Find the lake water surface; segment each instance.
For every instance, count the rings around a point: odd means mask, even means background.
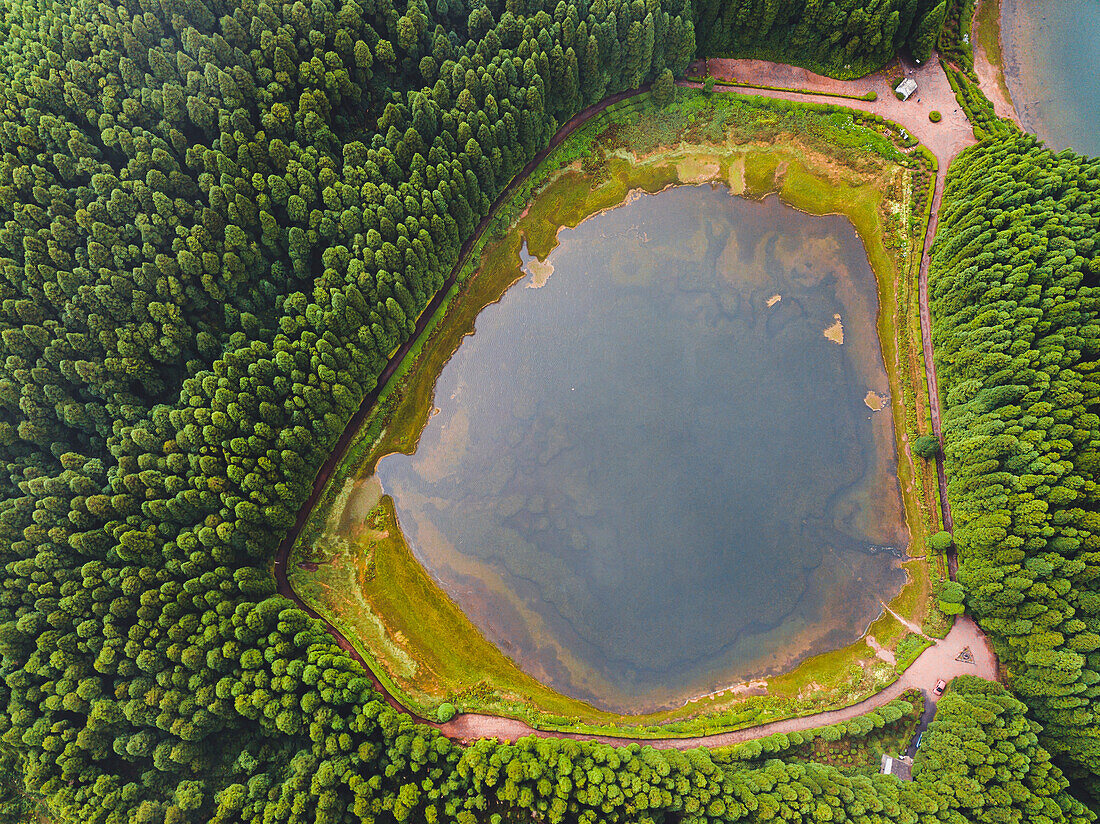
[[[377,474],[416,556],[486,635],[529,672],[567,694],[622,712],[648,711],[744,679],[788,668],[808,654],[855,641],[905,582],[899,564],[908,542],[900,501],[886,377],[875,327],[878,294],[862,243],[847,219],[804,215],[772,198],[761,203],[734,197],[724,187],[688,186],[639,197],[563,232],[546,265],[528,261],[529,275],[488,308],[439,376],[433,413],[414,456],[390,455],[378,462]]]
[[[1016,108],[1026,129],[1037,134],[1053,149],[1060,150],[1068,147],[1090,156],[1100,156],[1100,82],[1100,0],[1002,0],[1002,39],[1007,82]]]

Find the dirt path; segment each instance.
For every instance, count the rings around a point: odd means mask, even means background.
[[[923,352],[929,400],[930,414],[933,432],[940,444],[940,453],[936,459],[937,480],[939,488],[943,529],[953,533],[953,519],[949,502],[943,453],[943,439],[941,421],[941,407],[931,334],[931,322],[928,295],[928,278],[931,250],[938,225],[939,215],[949,162],[937,156],[938,168],[934,193],[919,273],[919,305]],[[957,572],[957,556],[952,550],[948,556],[949,576],[954,579]]]
[[[880,601],[884,611],[888,613],[896,619],[899,623],[907,628],[911,632],[915,634],[920,635],[931,640],[935,640],[925,634],[922,627],[918,624],[907,619],[900,615],[889,607],[885,602]]]
[[[585,110],[565,124],[546,147],[512,179],[465,245],[448,279],[418,320],[415,333],[390,359],[375,389],[364,400],[319,471],[311,493],[299,511],[295,524],[279,546],[274,567],[278,591],[322,623],[338,645],[363,666],[387,704],[459,741],[493,738],[512,741],[528,735],[598,741],[618,745],[636,743],[666,749],[726,746],[782,732],[804,730],[849,720],[892,701],[908,688],[919,688],[934,703],[930,690],[938,678],[949,679],[961,674],[973,674],[993,681],[997,678],[997,661],[982,632],[968,615],[959,616],[947,637],[922,653],[898,680],[880,692],[849,707],[718,734],[697,737],[645,739],[536,730],[521,720],[467,712],[442,725],[411,713],[388,692],[349,641],[295,594],[287,579],[287,557],[334,468],[372,408],[379,394],[441,303],[476,240],[500,205],[546,156],[580,125],[613,103],[644,92],[645,88],[618,93]],[[833,103],[882,115],[904,127],[936,156],[938,166],[933,203],[922,256],[919,280],[921,327],[933,429],[942,444],[940,406],[931,341],[927,283],[930,248],[935,235],[941,198],[950,160],[975,141],[969,124],[958,107],[941,66],[935,58],[922,67],[898,62],[879,73],[856,81],[839,81],[789,66],[759,60],[709,60],[710,70],[717,76],[759,86],[785,87],[781,90],[724,89],[789,100]],[[890,79],[903,73],[916,79],[919,91],[907,102],[898,101],[891,90]],[[942,459],[936,461],[945,526],[951,530],[951,517]],[[869,101],[799,93],[798,88],[832,95],[877,92],[878,100]],[[954,660],[964,647],[969,647],[976,660],[971,665]],[[927,117],[932,108],[942,112],[943,122],[932,124]],[[957,565],[953,552],[948,560],[953,578]],[[700,85],[682,81],[683,86]]]
[[[689,749],[702,746],[722,747],[762,738],[772,734],[804,730],[850,720],[879,707],[898,697],[908,688],[924,690],[926,700],[934,704],[939,699],[930,692],[939,677],[948,680],[958,675],[969,674],[996,681],[997,666],[995,657],[981,631],[968,616],[960,616],[948,636],[920,655],[898,680],[880,692],[861,702],[844,708],[803,717],[783,720],[734,731],[690,738],[667,738],[647,739],[535,730],[521,721],[477,714],[462,714],[443,725],[435,725],[448,737],[466,742],[482,738],[495,738],[512,741],[528,735],[598,741],[621,746],[636,743],[660,749]],[[964,648],[970,648],[975,663],[970,664],[955,660]]]

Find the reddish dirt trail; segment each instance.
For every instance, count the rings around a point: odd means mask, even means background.
[[[734,731],[695,737],[678,737],[649,739],[536,730],[521,721],[480,714],[463,714],[442,725],[434,725],[450,738],[466,742],[486,738],[512,741],[525,736],[594,740],[620,746],[635,743],[661,749],[689,749],[702,746],[721,747],[758,739],[774,734],[800,731],[850,720],[888,703],[910,688],[923,689],[927,701],[939,701],[930,691],[940,677],[948,681],[958,675],[969,674],[996,681],[997,665],[995,656],[977,625],[968,616],[959,616],[947,637],[921,654],[896,682],[863,701],[840,709],[797,718],[787,719]],[[972,664],[954,660],[968,646],[975,658]]]
[[[463,743],[485,737],[511,741],[527,736],[593,740],[624,746],[633,743],[667,749],[726,746],[778,733],[809,729],[849,720],[892,701],[908,688],[922,689],[927,700],[936,701],[930,690],[937,680],[967,673],[996,681],[997,660],[978,626],[967,616],[959,616],[947,637],[922,653],[897,681],[863,701],[844,708],[713,735],[648,739],[537,730],[520,720],[476,713],[462,713],[443,725],[411,713],[387,691],[364,660],[344,636],[296,595],[288,582],[286,565],[291,549],[337,463],[372,408],[380,392],[441,303],[472,248],[498,207],[550,152],[584,122],[611,104],[646,91],[640,89],[616,94],[585,110],[565,124],[546,147],[512,179],[462,249],[458,262],[439,293],[420,316],[414,335],[392,356],[377,384],[350,421],[316,477],[311,494],[299,511],[296,522],[279,547],[274,568],[278,591],[325,625],[337,644],[363,666],[387,704]],[[925,67],[901,64],[860,80],[838,81],[794,67],[762,61],[712,60],[708,63],[715,76],[752,84],[786,88],[780,91],[747,88],[717,89],[797,101],[833,103],[882,115],[904,127],[936,156],[938,165],[932,208],[920,266],[919,293],[922,337],[933,428],[942,443],[939,395],[932,349],[928,303],[928,266],[948,164],[960,151],[975,142],[969,123],[958,108],[942,69],[934,58]],[[917,80],[920,91],[908,101],[897,101],[890,86],[890,78],[903,72]],[[942,459],[936,461],[945,527],[951,529],[951,517]],[[875,102],[823,95],[860,94],[874,90],[879,96]],[[965,646],[974,654],[974,664],[954,660]],[[933,125],[927,117],[932,108],[941,111],[944,121]],[[957,565],[953,552],[949,558],[952,578]],[[800,93],[797,88],[825,93],[816,95]],[[697,83],[684,82],[680,85],[699,87]]]

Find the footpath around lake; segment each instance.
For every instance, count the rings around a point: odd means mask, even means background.
[[[445,724],[432,724],[450,738],[466,742],[482,738],[494,738],[512,741],[529,735],[597,741],[617,745],[639,744],[661,749],[689,749],[702,746],[723,747],[763,738],[774,734],[805,730],[851,720],[896,699],[909,689],[923,690],[926,702],[934,704],[940,699],[931,692],[938,679],[949,680],[960,675],[972,675],[989,680],[997,680],[997,660],[985,637],[970,616],[959,616],[946,638],[937,641],[916,659],[896,681],[880,692],[858,703],[840,709],[748,727],[743,729],[695,737],[633,738],[609,735],[596,735],[534,729],[522,721],[480,714],[461,714]],[[958,658],[967,648],[971,652],[973,663]]]
[[[976,142],[970,125],[958,104],[936,56],[922,66],[896,62],[876,74],[853,81],[839,81],[792,66],[756,60],[711,59],[704,64],[713,76],[724,81],[714,93],[741,93],[792,101],[835,104],[879,115],[901,125],[936,157],[937,165],[935,187],[919,273],[919,300],[922,340],[933,431],[942,443],[939,394],[932,349],[928,297],[929,255],[936,231],[940,203],[950,162],[961,151]],[[484,738],[513,741],[525,736],[594,740],[617,745],[636,743],[663,749],[687,749],[700,746],[724,746],[766,737],[776,733],[807,730],[855,718],[885,704],[912,687],[923,691],[927,701],[936,702],[931,690],[937,679],[966,674],[997,681],[997,660],[987,640],[970,616],[960,615],[948,635],[928,648],[889,687],[858,703],[843,708],[709,735],[660,738],[638,738],[536,729],[521,720],[486,714],[463,713],[442,724],[413,714],[387,691],[349,640],[297,596],[287,580],[288,557],[309,512],[346,447],[375,399],[369,397],[319,474],[313,492],[299,514],[299,519],[280,547],[274,567],[279,591],[324,624],[337,643],[363,666],[388,704],[441,731],[446,737],[466,742]],[[646,90],[618,94],[579,114],[562,128],[546,150],[534,159],[502,194],[492,210],[572,131],[614,102]],[[919,91],[909,101],[898,101],[892,92],[892,81],[903,74],[916,80]],[[951,531],[952,523],[942,460],[937,458],[938,481],[944,526]],[[933,109],[942,113],[942,121],[934,124],[928,117]],[[699,88],[703,83],[686,79],[680,86]],[[957,564],[953,553],[948,556],[952,578]],[[965,648],[970,650],[973,661],[958,659]],[[851,99],[874,91],[876,100]],[[391,362],[394,367],[405,354],[400,350]],[[464,264],[465,253],[456,270]]]

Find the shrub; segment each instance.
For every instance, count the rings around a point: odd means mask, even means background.
[[[932,434],[923,434],[916,438],[913,443],[913,452],[919,457],[928,460],[933,459],[939,455],[940,451],[940,445],[938,439]]]
[[[666,106],[672,101],[675,89],[673,73],[666,67],[654,82],[652,86],[652,93],[654,102],[660,106]]]
[[[446,723],[454,717],[456,713],[455,707],[450,703],[442,703],[437,710],[437,718],[440,723]]]
[[[929,112],[929,120],[934,123],[939,123],[942,119],[942,114],[937,110],[933,110]]]
[[[831,725],[822,729],[820,735],[821,739],[826,742],[834,742],[839,741],[844,734],[845,731],[843,727],[839,725]]]
[[[950,549],[953,544],[953,535],[945,530],[941,530],[930,537],[929,542],[930,547],[937,553],[942,553]]]
[[[713,93],[716,81],[714,77],[707,77],[703,84],[703,88],[706,93]]]
[[[864,100],[872,102],[878,99],[877,93],[874,91],[868,91],[863,97]]]
[[[910,665],[922,652],[930,646],[930,642],[921,634],[910,632],[900,641],[895,649],[895,656],[899,672]]]
[[[948,615],[955,615],[960,614],[964,611],[965,591],[962,585],[956,581],[946,581],[942,585],[938,594],[938,606],[942,612]]]

